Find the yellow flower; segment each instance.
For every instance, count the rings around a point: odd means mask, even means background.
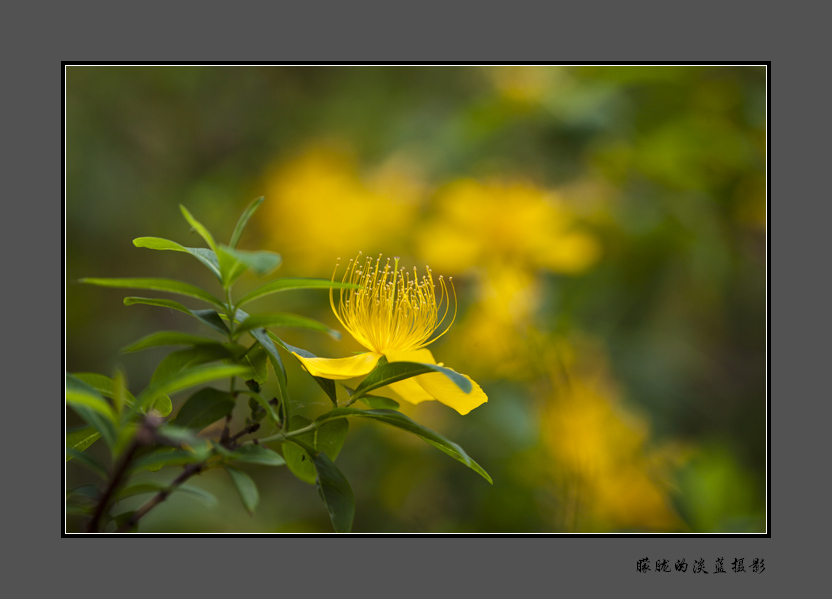
[[[359,289],[340,290],[337,305],[330,289],[330,302],[334,313],[344,327],[368,352],[341,359],[308,358],[295,354],[311,375],[328,379],[345,380],[366,376],[384,355],[389,362],[414,362],[442,366],[425,347],[447,332],[455,319],[456,307],[450,321],[438,335],[432,336],[448,320],[450,301],[447,285],[443,278],[439,276],[439,298],[436,297],[436,288],[430,268],[420,279],[415,268],[412,274],[398,267],[398,257],[391,269],[389,258],[381,269],[381,255],[374,263],[369,256],[362,265],[360,252],[356,260],[351,260],[342,280],[360,285]],[[427,400],[437,400],[464,414],[487,401],[486,395],[476,383],[466,376],[472,384],[471,392],[466,393],[442,373],[434,372],[420,375],[391,384],[374,392],[395,399],[403,399],[414,404]]]

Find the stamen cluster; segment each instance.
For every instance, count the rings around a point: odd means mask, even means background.
[[[399,258],[395,257],[392,269],[389,258],[381,269],[381,255],[374,261],[368,256],[362,265],[360,251],[357,258],[350,261],[341,281],[361,285],[359,289],[340,289],[337,307],[330,289],[330,301],[334,312],[341,323],[359,343],[372,351],[383,353],[388,350],[407,351],[423,348],[445,333],[453,323],[456,315],[456,298],[454,290],[454,313],[450,322],[439,335],[431,339],[431,335],[440,328],[448,315],[450,298],[443,276],[438,277],[440,295],[437,302],[435,285],[430,268],[426,267],[427,274],[419,277],[415,266],[411,274],[398,266]],[[444,302],[444,310],[440,316],[440,308]]]

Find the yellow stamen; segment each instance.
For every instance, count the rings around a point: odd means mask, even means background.
[[[350,261],[341,281],[361,285],[360,289],[340,290],[337,306],[331,288],[330,300],[333,311],[341,323],[359,343],[371,351],[382,353],[389,350],[405,351],[423,348],[445,333],[454,322],[457,310],[455,289],[451,280],[454,302],[454,314],[449,324],[437,335],[431,339],[434,332],[441,327],[449,312],[450,296],[443,277],[439,277],[440,295],[437,302],[436,289],[430,268],[426,267],[427,274],[419,279],[415,266],[412,275],[399,267],[399,258],[395,257],[392,272],[389,258],[381,269],[381,256],[373,262],[370,257],[360,266],[361,252],[355,260]],[[440,308],[444,301],[444,312],[440,315]],[[336,263],[333,281],[338,268]]]

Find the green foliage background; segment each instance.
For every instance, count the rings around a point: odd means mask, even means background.
[[[123,364],[131,388],[145,385],[165,349],[118,355],[118,351],[156,328],[196,332],[173,312],[122,304],[123,291],[77,285],[79,277],[168,276],[211,287],[210,274],[184,255],[136,249],[130,240],[148,235],[186,241],[179,203],[224,239],[253,197],[267,196],[239,246],[282,253],[281,275],[329,278],[338,257],[343,263],[359,250],[403,256],[406,263],[453,276],[461,308],[456,324],[432,349],[439,360],[477,380],[490,401],[464,417],[430,401],[406,413],[459,443],[494,477],[494,487],[429,446],[367,423],[355,423],[337,461],[356,494],[355,532],[763,531],[765,526],[766,412],[766,99],[764,66],[559,67],[70,67],[66,70],[66,370],[110,374]],[[331,525],[314,488],[297,480],[284,467],[246,470],[257,482],[262,500],[250,517],[223,472],[208,472],[190,482],[217,495],[219,505],[205,505],[184,494],[172,497],[143,520],[141,531],[331,532]],[[522,211],[511,185],[525,186],[547,211],[554,195],[562,218],[593,243],[595,253],[570,252],[561,266],[542,260],[547,248],[515,249],[530,239],[566,249],[566,235],[523,220],[521,234],[498,239],[487,225],[508,222]],[[336,325],[325,292],[305,291],[258,307],[296,312]],[[333,358],[361,348],[293,331],[286,341]],[[309,412],[328,400],[297,364],[286,361],[290,384],[309,400]],[[559,364],[578,390],[566,409]],[[455,185],[476,181],[469,204],[459,200]],[[68,485],[84,483],[86,473],[69,463]],[[585,448],[576,462],[569,449]],[[588,404],[602,417],[585,416]],[[353,207],[345,219],[338,204]]]

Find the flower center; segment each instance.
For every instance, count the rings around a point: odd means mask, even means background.
[[[381,269],[381,254],[374,264],[370,257],[361,265],[361,252],[355,260],[351,260],[341,281],[360,285],[361,289],[341,289],[337,306],[330,288],[330,300],[333,311],[341,323],[360,344],[374,352],[383,353],[388,350],[406,351],[419,349],[426,346],[445,333],[453,323],[456,315],[456,298],[451,279],[455,308],[450,324],[431,340],[431,335],[443,324],[449,311],[450,297],[443,276],[438,277],[440,295],[437,302],[436,289],[430,268],[426,267],[427,274],[419,278],[415,266],[412,273],[398,268],[399,258],[395,257],[392,269],[389,258]],[[444,302],[444,310],[440,316],[440,308]]]

